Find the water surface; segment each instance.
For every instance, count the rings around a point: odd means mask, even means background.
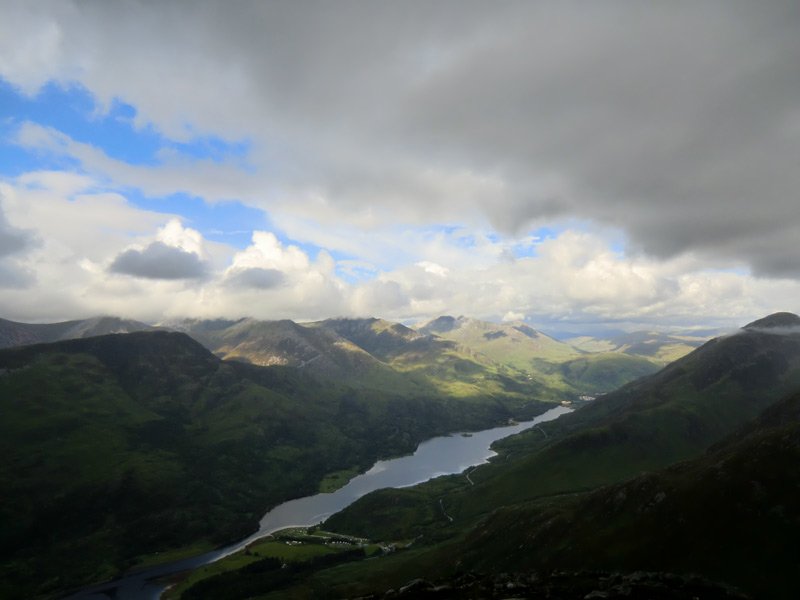
[[[322,493],[285,502],[266,513],[260,522],[258,531],[244,539],[218,550],[144,570],[109,583],[93,586],[71,596],[67,600],[104,600],[112,597],[118,600],[156,600],[167,586],[151,581],[160,577],[198,568],[240,550],[253,541],[286,527],[314,525],[348,506],[363,495],[381,488],[398,488],[414,485],[442,475],[459,473],[470,467],[484,463],[496,453],[489,448],[493,442],[571,412],[569,408],[558,406],[529,421],[462,435],[458,434],[434,438],[420,444],[413,455],[378,462],[367,472],[357,476],[334,493]]]

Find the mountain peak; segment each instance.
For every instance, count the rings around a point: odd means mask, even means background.
[[[797,328],[796,327],[800,328],[800,316],[789,312],[777,312],[748,324],[743,329],[747,330],[760,329]]]
[[[424,333],[445,333],[454,329],[457,325],[457,319],[452,316],[444,315],[436,318],[424,325],[420,330],[424,330]]]

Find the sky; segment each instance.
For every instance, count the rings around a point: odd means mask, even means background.
[[[43,322],[110,314],[154,322],[183,317],[210,317],[312,320],[336,316],[376,316],[409,322],[451,313],[497,321],[523,320],[547,329],[727,327],[741,325],[776,310],[800,311],[800,3],[764,1],[631,2],[311,1],[0,1],[0,318]]]

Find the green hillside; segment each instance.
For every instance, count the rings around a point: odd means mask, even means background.
[[[252,319],[233,321],[185,320],[163,324],[169,328],[184,331],[222,358],[260,365],[281,365],[297,369],[310,376],[365,390],[389,391],[410,396],[446,396],[464,401],[497,402],[521,416],[533,414],[531,400],[552,402],[575,398],[573,390],[551,386],[545,382],[531,379],[516,371],[449,341],[417,332],[401,324],[374,318],[362,319],[330,319],[314,323],[298,324],[291,321],[259,321]]]
[[[323,328],[303,326],[288,320],[276,321],[260,321],[253,319],[243,319],[236,321],[183,320],[166,324],[169,328],[185,332],[221,358],[234,360],[262,366],[285,366],[302,370],[318,378],[346,382],[350,385],[368,387],[378,382],[385,382],[395,388],[408,389],[413,391],[414,387],[365,350],[334,332]]]
[[[702,344],[706,339],[700,337],[649,331],[637,331],[611,336],[606,338],[602,337],[580,336],[564,340],[575,348],[588,352],[604,352],[621,353],[647,359],[663,366],[684,356]]]
[[[378,540],[416,540],[412,547],[377,561],[359,562],[319,571],[303,583],[280,591],[280,597],[298,597],[323,588],[332,597],[352,597],[399,587],[416,578],[453,578],[465,573],[551,572],[562,568],[578,581],[580,573],[650,571],[701,574],[710,579],[736,585],[757,597],[796,598],[798,554],[793,551],[800,521],[800,484],[795,467],[800,449],[800,317],[783,315],[759,321],[733,335],[715,339],[656,374],[626,386],[566,416],[497,444],[502,456],[489,465],[472,470],[469,477],[449,476],[403,490],[382,490],[369,494],[326,522],[326,529]],[[674,585],[686,584],[679,576]]]
[[[654,375],[633,382],[549,426],[549,439],[530,431],[499,446],[510,452],[529,455],[503,476],[508,482],[487,495],[500,497],[507,493],[520,498],[535,489],[537,494],[583,489],[610,482],[696,455],[756,416],[779,398],[800,388],[800,335],[779,335],[745,328],[737,334],[713,340]],[[510,483],[525,473],[525,487]]]
[[[758,420],[711,448],[704,456],[575,498],[501,509],[472,533],[464,543],[470,549],[460,553],[460,559],[477,569],[504,567],[516,570],[587,569],[696,573],[737,586],[760,598],[797,598],[800,588],[796,575],[800,566],[796,545],[800,530],[800,472],[796,467],[800,458],[800,395],[794,394],[766,410]],[[538,548],[535,553],[512,551],[533,544]]]
[[[139,562],[174,556],[174,550],[198,551],[245,536],[268,507],[290,498],[314,493],[325,474],[351,468],[366,469],[378,458],[409,452],[422,440],[454,430],[477,429],[507,420],[511,412],[497,402],[461,402],[452,398],[355,389],[310,378],[295,369],[221,361],[184,334],[159,331],[88,338],[0,351],[0,451],[5,459],[0,466],[0,562],[3,566],[3,597],[31,597],[110,577]]]
[[[330,319],[313,323],[300,324],[289,321],[183,319],[161,323],[160,328],[186,333],[221,358],[263,366],[284,366],[297,369],[314,377],[358,388],[381,390],[389,389],[409,395],[444,394],[460,398],[498,398],[519,408],[531,397],[544,401],[574,400],[578,396],[607,392],[657,369],[658,360],[620,351],[586,352],[554,339],[522,323],[490,323],[466,318],[440,317],[417,330],[383,319]],[[0,348],[107,334],[154,329],[146,324],[110,317],[49,324],[30,324],[0,321]]]
[[[588,352],[557,340],[521,322],[503,323],[493,323],[462,317],[442,316],[419,327],[419,331],[457,344],[475,356],[506,367],[508,372],[551,389],[561,390],[573,398],[578,395],[593,395],[610,391],[639,377],[653,373],[662,365],[646,357],[627,354],[618,350],[614,347],[593,352]]]
[[[506,597],[495,588],[478,586],[483,582],[515,582],[515,597],[602,598],[765,598],[791,600],[800,594],[797,576],[800,560],[796,548],[800,527],[800,473],[796,468],[800,455],[800,394],[790,395],[764,411],[760,416],[693,459],[587,492],[555,495],[501,506],[482,517],[451,523],[434,513],[421,535],[431,542],[383,559],[381,564],[360,561],[335,570],[322,570],[302,584],[265,597],[300,598],[311,589],[328,589],[331,597],[345,597],[402,588],[414,581],[433,598]],[[423,495],[427,486],[403,492],[401,498]],[[434,504],[416,499],[417,516],[423,516],[420,507]],[[375,504],[380,493],[364,499]],[[439,482],[438,493],[446,492],[447,486]],[[603,595],[588,596],[594,590],[604,590]],[[461,595],[456,589],[474,590]]]

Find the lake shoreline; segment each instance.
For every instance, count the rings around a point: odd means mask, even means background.
[[[336,491],[319,493],[285,501],[268,509],[252,533],[243,538],[205,553],[146,567],[137,571],[135,567],[118,578],[82,588],[64,596],[63,600],[102,600],[113,596],[117,600],[158,599],[167,587],[174,585],[175,581],[159,584],[163,580],[217,561],[241,550],[251,543],[287,527],[306,527],[315,525],[367,493],[381,487],[409,487],[443,475],[457,474],[485,462],[498,454],[491,449],[492,442],[514,435],[539,423],[554,419],[572,410],[561,406],[556,406],[541,413],[531,420],[513,425],[503,425],[471,432],[454,432],[422,441],[413,453],[385,460],[377,460],[370,469],[357,475]],[[461,456],[449,457],[456,461],[443,471],[429,465],[422,465],[423,470],[404,473],[405,480],[385,485],[378,484],[387,476],[384,472],[393,465],[413,465],[421,455],[435,448],[436,444],[449,444],[470,449],[472,457],[464,458],[468,464],[460,464]],[[298,506],[309,512],[303,516],[295,518],[290,512]],[[471,433],[462,437],[461,433]]]

